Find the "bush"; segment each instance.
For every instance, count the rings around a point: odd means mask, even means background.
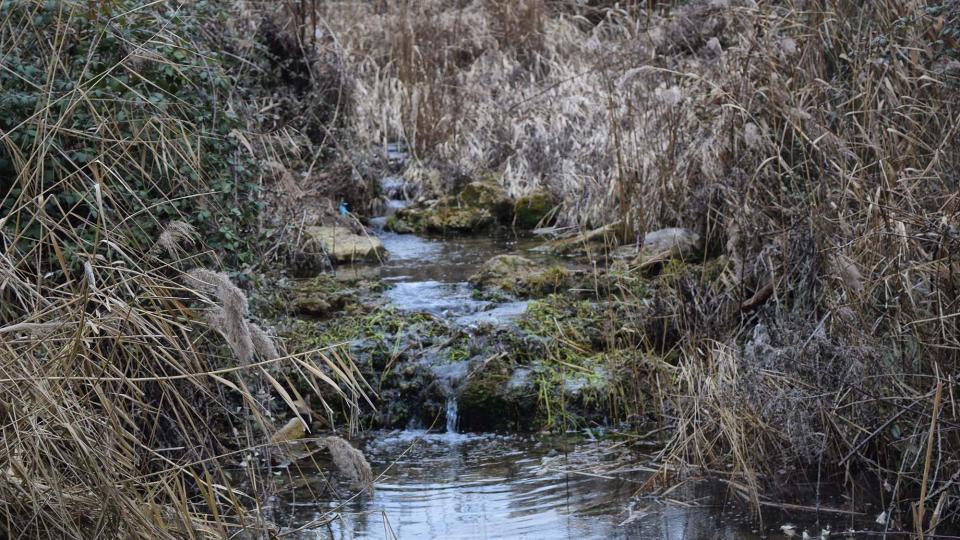
[[[137,2],[39,2],[15,0],[0,4],[0,44],[3,48],[5,69],[0,70],[0,126],[5,144],[0,149],[0,213],[6,216],[5,229],[20,236],[20,249],[29,252],[38,247],[28,245],[42,240],[46,221],[70,227],[75,234],[64,237],[58,262],[44,254],[33,262],[41,275],[52,271],[54,280],[62,280],[98,249],[92,225],[120,215],[125,238],[135,249],[146,249],[167,221],[178,220],[194,224],[210,248],[221,250],[234,262],[252,263],[258,202],[249,159],[230,132],[240,126],[227,98],[232,85],[222,69],[219,55],[186,38],[200,33],[198,20],[214,18],[214,6],[201,2],[185,11],[166,1],[143,6]]]

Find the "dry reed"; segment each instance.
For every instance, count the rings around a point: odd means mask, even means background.
[[[955,402],[960,334],[957,327],[960,232],[958,100],[960,81],[960,4],[954,1],[900,2],[701,0],[631,4],[478,0],[455,3],[435,0],[420,2],[334,2],[323,12],[355,80],[356,109],[351,128],[361,150],[399,139],[413,149],[417,161],[407,174],[426,192],[447,192],[454,177],[495,178],[514,195],[545,188],[562,200],[558,223],[591,227],[621,222],[621,243],[662,227],[684,227],[699,233],[706,243],[710,270],[681,270],[677,279],[659,281],[653,299],[621,286],[618,316],[666,329],[654,339],[638,339],[639,354],[653,352],[669,358],[670,383],[655,382],[662,416],[674,431],[661,460],[726,471],[729,467],[748,484],[755,503],[779,470],[839,472],[891,488],[878,493],[901,522],[915,521],[918,532],[958,515],[957,481],[960,470],[960,420]]]
[[[250,320],[246,297],[224,274],[196,268],[218,260],[189,226],[175,219],[163,226],[152,212],[157,207],[175,208],[174,200],[189,200],[199,209],[219,211],[206,196],[211,191],[195,173],[204,170],[207,156],[198,142],[218,135],[204,131],[179,104],[153,105],[148,99],[136,106],[100,91],[99,82],[113,83],[149,63],[177,72],[184,65],[154,53],[162,45],[189,51],[192,43],[160,23],[177,11],[160,2],[120,13],[115,2],[3,2],[0,18],[0,56],[22,54],[29,44],[38,42],[39,76],[51,86],[37,89],[35,111],[0,134],[1,156],[16,174],[0,181],[0,321],[0,535],[11,538],[223,538],[245,531],[252,536],[268,531],[257,490],[261,468],[235,469],[232,464],[268,442],[273,412],[245,383],[267,384],[298,414],[287,388],[274,377],[283,365],[304,373],[315,389],[328,383],[342,394],[355,385],[355,378],[340,378],[350,361],[314,354],[282,355],[267,333]],[[127,53],[104,73],[91,75],[66,62],[67,52],[107,37],[129,16],[153,31],[150,42],[119,44]],[[74,123],[81,113],[97,119],[97,129],[76,129]],[[252,412],[263,425],[253,425],[242,411]],[[79,147],[87,153],[82,160],[70,158]],[[127,131],[131,122],[141,122],[132,137]],[[35,143],[18,145],[28,135]],[[1,70],[12,69],[0,58]]]

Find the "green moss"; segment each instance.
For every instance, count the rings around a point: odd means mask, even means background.
[[[465,186],[457,198],[460,206],[483,209],[489,212],[501,223],[509,223],[513,214],[513,202],[504,189],[495,183],[491,182],[472,182]]]
[[[531,275],[527,282],[527,286],[528,294],[535,296],[560,292],[574,286],[574,273],[558,265],[553,265],[540,272]]]
[[[501,359],[485,364],[482,369],[473,373],[467,380],[458,398],[461,428],[470,431],[486,431],[525,430],[537,427],[535,421],[536,395],[528,389],[512,388],[510,382],[515,366],[510,360]]]
[[[388,218],[384,228],[390,231],[400,233],[416,233],[427,232],[441,234],[449,232],[464,233],[473,233],[488,230],[495,222],[493,215],[488,210],[480,208],[438,206],[434,208],[412,208],[399,211]]]
[[[518,198],[514,204],[515,225],[520,228],[527,229],[532,229],[538,226],[550,213],[556,205],[554,200],[549,194],[542,192],[538,192],[530,195]],[[550,225],[549,221],[543,225]]]
[[[385,226],[386,230],[402,234],[406,234],[418,232],[422,232],[424,229],[423,221],[424,215],[422,210],[414,209],[402,209],[388,217]]]
[[[563,295],[555,294],[530,303],[525,314],[518,323],[521,328],[536,335],[553,338],[562,338],[567,349],[572,347],[585,351],[592,350],[596,334],[602,327],[602,319],[600,311],[593,302],[575,299]]]
[[[488,260],[481,269],[469,278],[470,283],[482,289],[492,296],[494,291],[502,291],[516,296],[538,298],[546,295],[568,290],[574,287],[579,276],[575,273],[558,265],[554,265],[544,268],[535,261],[515,255],[499,255]]]

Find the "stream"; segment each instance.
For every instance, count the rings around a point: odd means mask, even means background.
[[[621,450],[613,438],[594,437],[594,433],[573,433],[562,436],[538,436],[458,433],[456,394],[447,388],[446,423],[429,430],[414,426],[406,430],[366,433],[358,443],[372,465],[376,480],[372,493],[327,495],[327,471],[315,470],[315,482],[282,491],[276,512],[292,537],[342,539],[394,538],[409,539],[586,539],[780,538],[788,516],[774,515],[761,528],[738,501],[729,501],[729,491],[715,486],[685,487],[675,501],[648,498],[637,494],[648,473],[621,471],[614,474],[593,473],[590,465],[614,459]],[[397,309],[429,313],[464,326],[484,323],[509,324],[525,312],[527,301],[494,302],[474,299],[467,278],[487,259],[502,252],[537,257],[529,251],[536,242],[507,237],[468,237],[430,238],[383,231],[384,218],[373,219],[373,227],[391,256],[375,272],[390,285],[384,295]],[[792,521],[805,519],[813,537],[819,537],[821,525],[814,525],[815,515],[800,513]],[[841,516],[821,516],[821,523],[831,523],[834,531],[846,529]],[[394,210],[407,204],[402,199],[391,200],[387,208]],[[387,179],[384,186],[399,194],[396,179]],[[371,272],[367,269],[343,268],[337,272]],[[466,373],[453,373],[448,378],[464,377]]]

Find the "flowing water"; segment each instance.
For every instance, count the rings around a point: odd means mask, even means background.
[[[481,434],[431,433],[421,430],[370,433],[362,447],[378,476],[372,494],[345,492],[341,498],[318,500],[314,493],[324,493],[324,471],[317,471],[315,484],[284,493],[277,514],[289,523],[302,528],[290,537],[345,540],[394,538],[405,539],[663,539],[739,539],[786,538],[779,527],[789,522],[804,523],[815,539],[827,525],[834,531],[845,530],[850,524],[835,516],[823,516],[823,524],[813,525],[810,514],[772,516],[763,528],[756,524],[738,500],[734,505],[718,487],[702,484],[672,495],[694,504],[633,496],[646,477],[639,473],[594,474],[583,465],[584,460],[596,462],[616,451],[614,442]],[[797,525],[797,538],[805,527]]]
[[[361,445],[377,476],[372,493],[329,495],[326,470],[315,470],[314,482],[282,489],[274,512],[291,537],[346,539],[389,538],[414,539],[587,539],[778,538],[787,516],[777,515],[762,527],[752,523],[740,505],[727,504],[725,489],[691,487],[679,498],[696,504],[647,499],[636,495],[646,477],[640,472],[623,472],[613,475],[592,472],[588,466],[616,455],[617,444],[591,439],[550,438],[458,433],[456,382],[465,375],[465,365],[448,365],[449,373],[437,373],[447,392],[446,425],[432,432],[415,429],[367,434]],[[523,313],[527,304],[521,301],[498,303],[475,299],[466,279],[487,259],[503,252],[535,257],[528,249],[534,242],[511,238],[483,237],[428,238],[382,231],[383,218],[373,222],[391,257],[377,269],[343,269],[339,272],[373,272],[392,285],[384,295],[398,309],[427,312],[465,326],[482,323],[508,324]],[[395,178],[384,180],[383,190],[394,198],[387,205],[390,210],[403,207],[404,184]],[[821,526],[813,524],[808,513],[793,517],[807,520],[809,529],[817,538]],[[842,530],[851,524],[829,519],[838,516],[827,516],[834,530]]]

